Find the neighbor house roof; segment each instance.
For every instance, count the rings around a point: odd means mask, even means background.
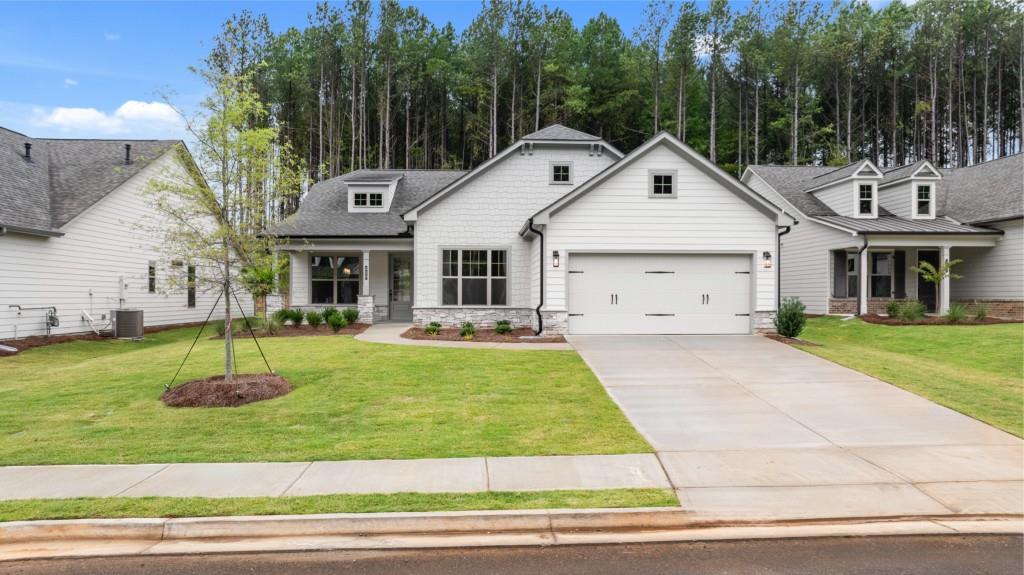
[[[95,140],[34,138],[0,127],[0,226],[22,231],[58,236],[60,228],[128,180],[180,141],[174,140]],[[131,163],[125,164],[125,144],[131,144]],[[25,144],[31,144],[31,157],[26,157]]]
[[[523,140],[536,141],[542,140],[553,141],[601,141],[600,137],[557,124],[553,124],[542,129],[522,137]]]
[[[286,237],[378,237],[401,236],[407,232],[408,226],[402,218],[402,214],[464,175],[465,171],[443,170],[358,170],[353,172],[318,183],[312,187],[302,202],[298,211],[270,230],[275,235]],[[394,197],[387,212],[365,212],[353,213],[348,211],[348,182],[391,182],[398,179]]]

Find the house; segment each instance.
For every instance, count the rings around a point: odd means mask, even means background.
[[[183,168],[179,154],[172,152],[180,141],[41,139],[0,128],[0,340],[24,336],[86,332],[109,326],[112,308],[142,308],[146,327],[204,321],[218,294],[195,287],[204,272],[185,262],[164,262],[151,228],[141,229],[159,216],[144,196],[149,180]],[[194,279],[190,287],[179,291],[169,290],[167,279],[171,273]],[[48,325],[47,316],[55,316],[57,325]]]
[[[769,327],[777,304],[776,268],[778,233],[793,222],[782,210],[668,134],[661,133],[627,155],[599,137],[555,124],[526,136],[472,171],[412,170],[359,170],[313,186],[298,211],[271,231],[282,238],[281,251],[290,255],[290,305],[302,308],[358,306],[362,321],[492,325],[502,319],[546,333],[745,333]]]
[[[952,301],[984,306],[990,316],[1024,319],[1024,218],[1024,155],[1018,154],[962,168],[942,169],[923,159],[907,166],[883,170],[866,159],[841,167],[805,166],[750,166],[742,176],[743,182],[782,207],[799,221],[781,241],[781,292],[784,297],[800,297],[810,314],[850,314],[883,313],[888,302],[895,300],[919,299],[930,312],[946,313]],[[954,259],[963,260],[953,270],[963,278],[943,281],[937,289],[910,269],[922,261],[936,265]]]

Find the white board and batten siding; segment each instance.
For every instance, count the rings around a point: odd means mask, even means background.
[[[146,326],[199,322],[206,318],[217,297],[217,292],[204,292],[201,285],[197,290],[195,308],[188,308],[186,290],[166,293],[168,268],[157,265],[157,293],[148,292],[148,264],[164,257],[155,238],[138,227],[156,214],[143,195],[150,179],[178,166],[173,154],[165,154],[63,227],[64,236],[47,238],[11,233],[0,237],[0,339],[45,334],[45,310],[19,312],[7,306],[16,304],[25,307],[57,307],[60,324],[52,333],[65,334],[90,331],[88,323],[82,319],[81,310],[88,311],[101,326],[107,324],[99,318],[119,306],[123,279],[124,308],[143,308]],[[238,295],[247,312],[252,313],[252,299],[241,290]],[[222,301],[213,318],[223,317]]]
[[[954,269],[962,278],[951,281],[951,299],[1004,299],[1017,300],[1024,299],[1024,269],[1021,264],[1024,260],[1024,218],[1009,221],[991,224],[985,226],[1003,230],[1004,234],[993,248],[952,248],[950,257],[964,260]]]
[[[775,217],[767,214],[716,181],[667,146],[657,146],[552,215],[548,225],[545,257],[548,294],[545,310],[570,311],[568,277],[573,258],[590,254],[654,254],[659,256],[709,254],[731,254],[745,260],[744,269],[749,270],[750,300],[748,311],[775,311],[775,269],[761,269],[761,254],[766,251],[775,256],[776,228]],[[649,198],[648,186],[650,170],[675,170],[677,180],[675,198]],[[690,266],[689,260],[670,258],[658,264]],[[557,269],[552,266],[551,254],[554,249],[561,252],[562,261]]]

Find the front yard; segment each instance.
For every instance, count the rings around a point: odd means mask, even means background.
[[[1019,436],[1024,436],[1024,324],[1010,324],[974,326],[891,326],[866,323],[856,319],[844,321],[836,317],[810,318],[801,338],[821,346],[800,346],[806,351],[886,381]]]
[[[635,453],[652,451],[606,394],[599,382],[575,352],[475,350],[368,344],[346,336],[275,338],[260,340],[272,366],[296,388],[284,397],[235,408],[179,409],[164,407],[159,398],[195,335],[193,328],[151,334],[144,342],[84,341],[33,349],[11,357],[0,357],[0,465],[174,462],[285,461],[491,456]],[[201,339],[177,383],[222,371],[223,341]],[[237,357],[242,372],[260,371],[263,364],[251,340],[239,341]]]

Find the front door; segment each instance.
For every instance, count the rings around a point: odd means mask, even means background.
[[[917,285],[918,299],[925,305],[928,313],[934,313],[937,308],[937,300],[936,285],[926,281],[918,274]],[[918,250],[918,262],[928,262],[933,265],[936,269],[940,266],[940,256],[938,250]]]
[[[389,319],[393,321],[412,321],[413,278],[412,271],[412,254],[389,254]]]

